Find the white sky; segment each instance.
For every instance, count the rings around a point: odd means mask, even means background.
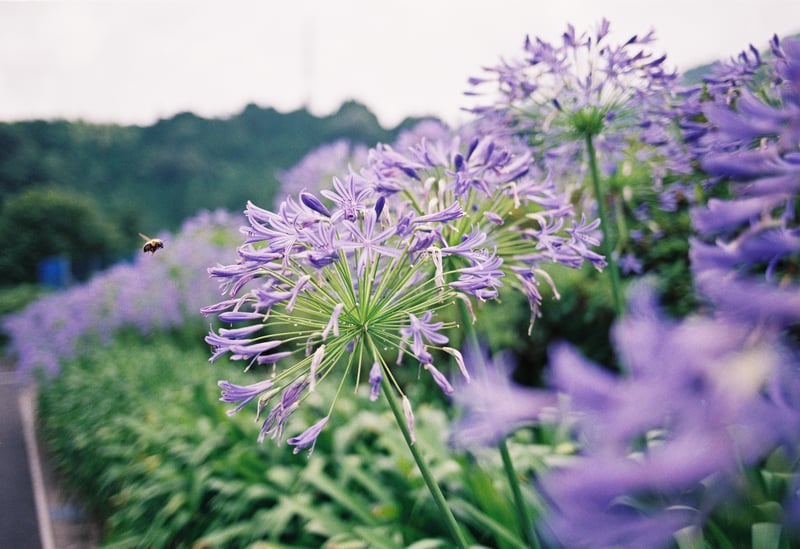
[[[384,125],[394,125],[407,116],[438,115],[455,124],[466,117],[460,113],[467,77],[480,74],[480,67],[520,53],[525,34],[556,41],[569,21],[580,31],[594,28],[604,15],[611,21],[612,37],[616,42],[655,29],[658,39],[655,50],[666,52],[672,65],[682,69],[736,54],[751,43],[763,50],[774,32],[780,36],[800,32],[800,0],[404,0],[398,3],[375,0],[262,0],[257,2],[119,1],[65,1],[57,2],[0,2],[0,119],[61,118],[143,125],[188,109],[206,117],[224,117],[237,113],[249,102],[286,111],[308,106],[317,115],[331,114],[344,100],[357,99],[375,112]]]

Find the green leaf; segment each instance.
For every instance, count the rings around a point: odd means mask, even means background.
[[[348,490],[340,483],[331,479],[323,470],[323,460],[319,458],[310,462],[303,472],[302,476],[305,481],[328,496],[345,509],[351,513],[365,525],[376,525],[376,520],[369,512],[370,505],[368,501],[352,493]]]
[[[526,545],[515,532],[511,531],[502,524],[470,504],[462,500],[451,501],[451,506],[455,514],[463,520],[471,522],[477,526],[479,530],[489,530],[503,546],[512,547],[519,549],[526,549]],[[517,523],[512,520],[511,524]]]
[[[706,549],[707,547],[703,537],[702,531],[694,526],[688,526],[674,533],[674,537],[678,545],[679,549]]]
[[[779,523],[757,523],[752,525],[751,529],[752,537],[752,545],[753,549],[778,549],[780,546],[782,527]]]

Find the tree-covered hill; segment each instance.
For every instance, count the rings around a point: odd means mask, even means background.
[[[38,185],[57,186],[91,195],[118,223],[129,227],[133,236],[139,231],[150,233],[178,227],[182,221],[200,209],[221,207],[241,211],[247,199],[268,205],[275,192],[277,171],[290,168],[312,148],[342,137],[368,146],[393,140],[399,130],[414,122],[410,119],[394,129],[383,129],[374,114],[361,104],[349,101],[331,116],[317,117],[303,109],[287,113],[250,104],[240,113],[228,119],[206,119],[190,113],[182,113],[147,127],[104,125],[65,121],[30,121],[0,124],[0,201],[4,201],[11,195]]]
[[[40,260],[55,256],[68,258],[73,276],[81,277],[128,254],[141,247],[139,232],[154,236],[163,231],[173,231],[200,210],[222,208],[242,212],[248,199],[269,208],[278,186],[276,174],[295,165],[310,150],[340,138],[368,146],[393,141],[399,131],[418,122],[410,118],[394,129],[383,129],[374,114],[361,104],[348,101],[333,115],[318,117],[303,109],[285,113],[251,104],[236,115],[226,119],[208,119],[186,112],[145,127],[95,124],[65,120],[0,123],[0,239],[10,244],[0,249],[0,285],[34,281]]]

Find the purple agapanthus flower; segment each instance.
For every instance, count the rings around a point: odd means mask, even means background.
[[[743,470],[759,465],[765,457],[780,449],[793,459],[798,455],[800,416],[800,359],[782,347],[775,332],[753,330],[751,325],[706,317],[691,317],[679,322],[662,316],[651,288],[642,285],[630,295],[630,312],[613,328],[613,343],[626,374],[622,376],[588,361],[569,345],[559,344],[550,349],[549,390],[520,389],[509,385],[509,376],[491,367],[474,375],[470,387],[457,389],[455,397],[465,412],[454,428],[454,440],[469,445],[493,443],[523,425],[559,426],[558,431],[570,433],[571,446],[560,441],[551,460],[554,465],[540,472],[537,486],[548,505],[538,528],[555,547],[672,547],[679,531],[689,528],[702,529],[718,508],[748,498],[742,491],[749,477]],[[559,448],[574,449],[571,456],[558,455]],[[476,360],[469,354],[468,365]]]
[[[529,169],[548,176],[562,192],[568,193],[579,211],[605,216],[603,230],[609,232],[611,227],[626,229],[627,223],[613,223],[611,219],[636,208],[639,196],[656,193],[662,210],[675,211],[695,195],[683,191],[683,180],[692,173],[691,159],[675,121],[683,111],[677,107],[679,84],[677,72],[666,64],[666,56],[653,51],[654,32],[638,34],[618,43],[613,42],[610,23],[603,19],[593,32],[580,33],[570,24],[557,41],[527,37],[521,56],[485,69],[483,74],[470,80],[468,95],[475,99],[469,110],[478,115],[476,125],[486,131],[509,137],[534,154],[534,161]],[[622,193],[604,184],[604,180],[621,174],[625,178],[633,169],[650,177],[651,183],[646,186],[626,187]],[[661,226],[649,215],[637,229],[657,236]],[[617,269],[612,259],[597,254],[589,260],[600,269],[611,263],[612,272]],[[627,239],[624,229],[616,245],[621,252]],[[606,236],[608,246],[612,245],[613,236]]]
[[[293,453],[296,454],[305,449],[308,449],[308,456],[312,454],[316,444],[317,439],[324,428],[328,423],[329,419],[328,415],[311,426],[298,436],[288,439],[287,444],[295,447]]]
[[[530,152],[505,138],[483,135],[468,128],[460,135],[436,142],[424,140],[402,151],[384,145],[370,152],[368,165],[361,172],[366,179],[376,179],[375,190],[392,201],[401,236],[416,229],[417,235],[411,248],[428,254],[440,271],[447,265],[458,274],[458,279],[449,283],[451,287],[482,300],[498,297],[498,288],[505,284],[520,290],[528,300],[533,318],[539,314],[540,296],[534,289],[537,277],[548,279],[541,266],[548,263],[557,263],[576,268],[588,261],[601,270],[605,265],[604,259],[592,249],[599,241],[586,239],[598,226],[594,219],[584,221],[586,226],[571,234],[565,227],[579,227],[572,220],[574,212],[566,194],[557,190],[552,180],[531,169],[533,162]],[[442,224],[432,231],[420,231],[423,220],[427,224],[437,221]],[[545,241],[550,254],[532,253]],[[551,229],[546,234],[536,229],[537,225]],[[458,238],[454,238],[453,228],[457,228]]]
[[[707,120],[695,150],[702,169],[711,176],[710,184],[726,185],[728,198],[709,200],[707,205],[692,210],[693,225],[698,235],[691,243],[690,255],[696,282],[703,295],[713,303],[719,314],[756,323],[767,323],[787,327],[800,323],[796,297],[800,292],[800,287],[790,274],[798,268],[797,254],[800,250],[800,229],[796,215],[800,185],[800,41],[787,40],[783,45],[776,39],[771,42],[772,57],[768,60],[757,57],[753,62],[760,72],[740,71],[737,77],[716,82],[711,99],[699,105]],[[746,55],[738,66],[750,66]]]
[[[421,318],[417,318],[414,314],[409,314],[409,326],[400,330],[402,335],[406,339],[411,339],[412,343],[411,347],[413,355],[422,363],[427,364],[433,361],[432,357],[427,350],[426,341],[432,343],[442,345],[447,343],[449,339],[438,331],[444,326],[444,322],[431,322],[433,316],[432,312],[428,311]]]
[[[304,378],[303,390],[292,390],[291,406],[282,401],[273,405],[263,424],[259,440],[269,437],[281,440],[290,415],[316,385],[341,366],[343,372],[367,373],[365,364],[378,365],[369,370],[370,397],[377,397],[381,379],[392,379],[383,351],[398,350],[398,363],[412,357],[446,395],[454,391],[439,362],[443,353],[459,360],[461,354],[445,346],[450,339],[444,333],[455,324],[438,319],[439,311],[463,299],[472,311],[472,302],[498,298],[498,288],[504,285],[521,290],[530,303],[532,319],[540,310],[539,280],[554,284],[543,267],[553,262],[579,268],[585,260],[602,269],[604,259],[594,251],[596,222],[585,218],[576,224],[568,197],[556,191],[552,181],[531,173],[532,155],[502,138],[478,135],[471,130],[463,136],[447,131],[442,139],[405,140],[401,150],[382,144],[369,151],[366,165],[332,180],[332,189],[303,189],[297,197],[289,196],[273,212],[248,203],[245,213],[249,222],[236,264],[215,266],[208,272],[219,281],[225,299],[203,310],[231,327],[213,328],[206,340],[213,346],[212,361],[227,355],[232,359],[247,361],[248,368],[265,365],[274,388],[259,403],[259,410]],[[535,253],[540,240],[546,238],[535,227],[547,227],[547,253]],[[390,390],[403,392],[395,382]]]
[[[781,351],[770,334],[755,335],[747,325],[693,317],[679,324],[663,317],[654,306],[652,293],[641,290],[634,298],[631,314],[614,327],[614,338],[619,355],[629,375],[621,379],[586,361],[570,348],[558,346],[551,354],[552,384],[569,396],[582,446],[577,463],[546,475],[541,486],[553,505],[546,522],[558,540],[568,546],[669,547],[674,541],[673,535],[685,526],[702,526],[710,512],[727,498],[735,497],[741,484],[741,467],[755,464],[789,438],[798,443],[796,429],[800,408],[787,408],[775,386],[781,378],[796,386],[797,361]]]
[[[689,173],[688,158],[683,152],[673,129],[672,99],[677,90],[678,74],[666,66],[666,56],[654,53],[649,49],[656,40],[653,32],[633,36],[619,45],[611,42],[609,22],[604,18],[593,33],[578,33],[571,24],[556,43],[538,37],[525,39],[522,58],[509,61],[485,69],[485,75],[470,79],[471,88],[467,95],[477,97],[477,102],[469,110],[482,116],[485,124],[495,127],[497,132],[523,134],[550,171],[557,174],[575,173],[575,166],[585,166],[584,137],[589,134],[595,138],[600,164],[608,175],[614,173],[631,143],[649,144],[651,148],[639,151],[639,155],[645,154],[654,171],[655,178],[660,181],[667,170]]]
[[[554,392],[538,389],[526,388],[512,383],[510,379],[513,365],[511,356],[507,353],[500,353],[490,358],[484,349],[477,349],[468,346],[464,353],[463,360],[470,375],[470,384],[460,383],[454,394],[455,401],[462,414],[453,427],[451,439],[456,446],[470,448],[495,445],[508,435],[523,426],[536,424],[540,419],[540,412],[557,406],[557,396]]]
[[[259,396],[273,388],[273,382],[267,379],[247,386],[242,386],[230,383],[226,380],[219,381],[218,384],[222,390],[220,400],[227,403],[239,403],[235,408],[226,413],[231,416],[240,410],[255,398]]]

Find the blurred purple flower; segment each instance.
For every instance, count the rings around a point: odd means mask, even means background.
[[[623,275],[634,274],[641,274],[643,270],[642,262],[634,255],[631,252],[620,257],[619,262],[618,261],[620,270]]]
[[[710,199],[706,207],[695,207],[691,213],[693,225],[699,235],[691,241],[690,257],[697,287],[723,317],[756,323],[767,323],[784,327],[795,326],[800,320],[796,296],[800,295],[800,287],[791,275],[798,267],[797,254],[800,249],[800,227],[797,222],[796,208],[800,189],[800,65],[800,41],[789,40],[782,44],[775,38],[771,44],[773,57],[767,61],[758,56],[754,48],[727,71],[738,76],[716,81],[709,100],[695,107],[705,114],[707,121],[694,149],[702,168],[713,178],[712,183],[727,186],[729,199]]]
[[[138,253],[132,261],[120,263],[95,276],[86,283],[44,296],[30,304],[26,309],[3,318],[3,330],[11,337],[6,351],[15,356],[18,374],[22,381],[30,381],[34,372],[40,368],[48,375],[56,375],[64,362],[79,356],[88,345],[109,343],[113,334],[123,328],[132,328],[143,334],[175,328],[198,321],[197,312],[201,306],[215,299],[218,294],[217,285],[204,274],[207,265],[230,260],[230,247],[238,240],[238,229],[243,221],[242,217],[222,211],[203,212],[185,221],[176,235],[157,235],[170,243],[168,253],[145,257]]]
[[[280,185],[279,191],[276,195],[274,204],[278,205],[289,196],[296,196],[302,191],[306,189],[313,193],[329,186],[332,177],[339,176],[348,172],[351,165],[356,166],[361,165],[366,159],[367,147],[360,144],[354,144],[346,139],[339,139],[330,143],[322,145],[309,152],[294,166],[288,170],[276,173],[276,177]]]
[[[717,63],[712,67],[709,75],[703,77],[702,84],[685,87],[679,94],[680,100],[675,104],[680,114],[679,122],[687,146],[695,158],[708,157],[718,152],[724,152],[745,147],[759,138],[763,132],[769,133],[767,126],[774,126],[776,111],[757,99],[756,95],[766,91],[770,96],[785,78],[776,71],[776,62],[780,63],[784,56],[778,37],[774,35],[769,45],[775,61],[767,62],[752,44],[748,49],[726,62]],[[731,107],[737,105],[750,118],[747,122],[735,114]],[[725,135],[721,135],[714,129],[721,129]]]
[[[702,526],[709,513],[725,499],[735,495],[741,483],[741,467],[752,466],[785,441],[798,444],[799,400],[787,401],[771,388],[779,378],[789,380],[796,387],[798,362],[790,355],[784,354],[768,332],[759,337],[746,325],[694,317],[678,323],[660,316],[650,291],[642,288],[632,298],[632,312],[613,328],[615,346],[629,376],[620,378],[589,362],[568,347],[558,346],[551,353],[552,384],[569,397],[580,453],[575,463],[548,472],[540,485],[551,506],[544,520],[557,541],[569,547],[670,547],[674,542],[673,535],[685,526]]]
[[[542,410],[556,405],[557,398],[554,392],[526,388],[513,384],[510,380],[512,366],[510,354],[504,353],[498,354],[490,359],[483,349],[472,349],[468,347],[463,353],[463,360],[471,381],[459,383],[453,394],[461,415],[453,427],[451,439],[456,446],[469,448],[494,445],[518,428],[536,423]]]

